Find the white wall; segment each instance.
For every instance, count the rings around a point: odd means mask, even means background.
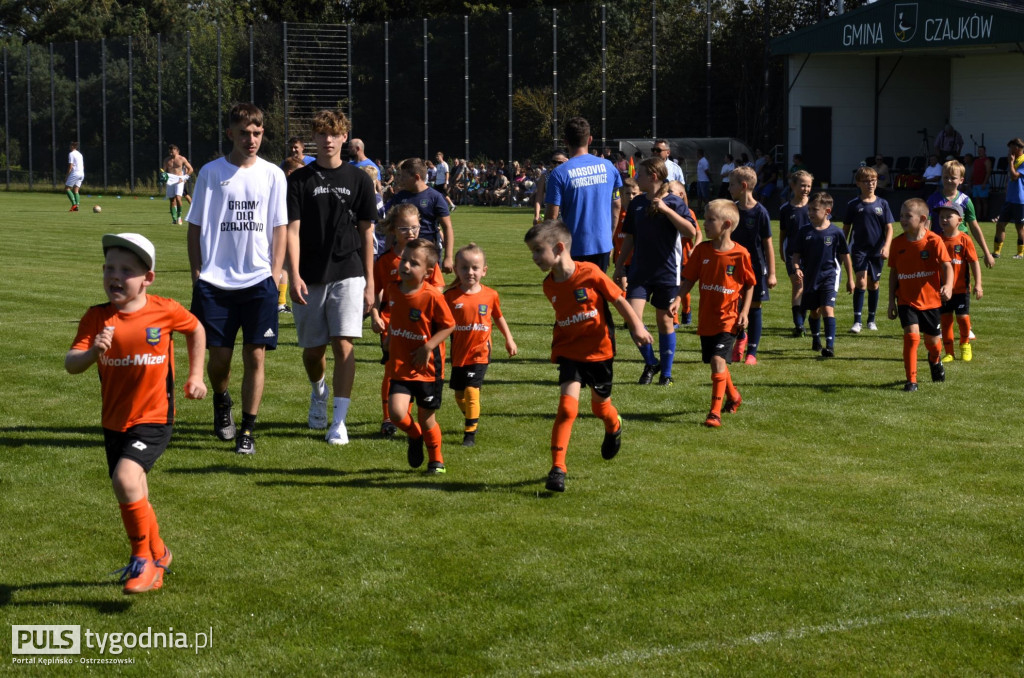
[[[951,59],[952,88],[950,106],[952,123],[965,139],[964,152],[975,153],[975,142],[981,146],[983,135],[988,155],[997,158],[1007,154],[1006,142],[1012,138],[1024,137],[1024,55],[1018,54],[975,56]],[[974,135],[973,143],[969,135]]]

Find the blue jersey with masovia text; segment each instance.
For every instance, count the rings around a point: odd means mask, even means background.
[[[648,287],[654,285],[679,286],[682,263],[682,240],[679,232],[666,215],[659,213],[652,215],[648,213],[652,201],[646,195],[642,195],[630,202],[623,226],[623,232],[634,236],[633,254],[630,266],[630,280],[632,284]],[[670,194],[662,197],[662,201],[681,216],[690,221],[689,209],[683,199]]]
[[[852,226],[850,241],[850,251],[865,252],[872,256],[878,256],[885,243],[886,226],[894,222],[892,213],[886,199],[876,196],[874,201],[869,203],[864,201],[859,197],[849,201],[843,223]]]
[[[601,254],[612,251],[612,201],[618,197],[618,188],[622,185],[621,176],[613,164],[607,160],[587,153],[570,159],[552,170],[548,178],[545,199],[546,203],[559,206],[559,216],[572,234],[571,257]]]
[[[805,290],[815,291],[830,290],[834,292],[839,289],[840,271],[839,259],[850,251],[842,229],[830,222],[825,229],[818,229],[812,226],[805,227],[795,236],[791,251],[801,256],[800,267],[804,274]]]
[[[732,234],[732,240],[747,249],[750,255],[755,276],[759,282],[768,271],[763,241],[772,237],[769,212],[760,202],[748,210],[739,208],[739,221]]]

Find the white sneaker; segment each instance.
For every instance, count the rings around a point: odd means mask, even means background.
[[[878,327],[876,323],[872,321],[868,323],[868,330],[873,331],[878,331]]]
[[[851,333],[858,334],[862,331],[862,324],[859,322],[855,322],[852,326],[850,330]]]
[[[327,412],[327,408],[329,397],[329,389],[324,383],[323,393],[322,397],[318,396],[316,386],[312,387],[311,392],[308,419],[308,425],[310,429],[321,430],[327,428],[328,424]]]
[[[333,423],[327,433],[325,438],[328,443],[334,445],[345,445],[349,443],[349,439],[345,423],[343,421]]]
[[[975,332],[974,334],[973,330],[969,330],[968,340],[972,340],[976,339]]]

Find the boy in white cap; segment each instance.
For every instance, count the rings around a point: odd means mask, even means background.
[[[171,563],[172,554],[161,539],[155,513],[149,501],[147,474],[166,448],[172,433],[174,418],[174,352],[171,332],[185,333],[190,371],[183,391],[186,398],[203,399],[208,391],[203,381],[205,330],[196,317],[174,300],[146,294],[154,279],[155,249],[149,240],[136,233],[106,234],[101,238],[104,252],[103,283],[109,302],[90,307],[79,323],[78,331],[65,360],[65,369],[72,374],[82,373],[95,362],[101,379],[102,421],[109,473],[132,550],[130,562],[121,571],[125,594],[139,593],[162,587],[164,572]]]

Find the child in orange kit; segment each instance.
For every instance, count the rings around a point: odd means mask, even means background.
[[[455,393],[456,401],[465,416],[463,446],[474,447],[480,412],[480,391],[490,360],[492,321],[505,337],[505,347],[510,357],[516,355],[518,350],[508,325],[501,311],[498,292],[480,283],[487,271],[484,252],[477,244],[471,243],[458,250],[455,259],[456,282],[443,294],[456,322],[451,341],[451,372],[450,387]]]

